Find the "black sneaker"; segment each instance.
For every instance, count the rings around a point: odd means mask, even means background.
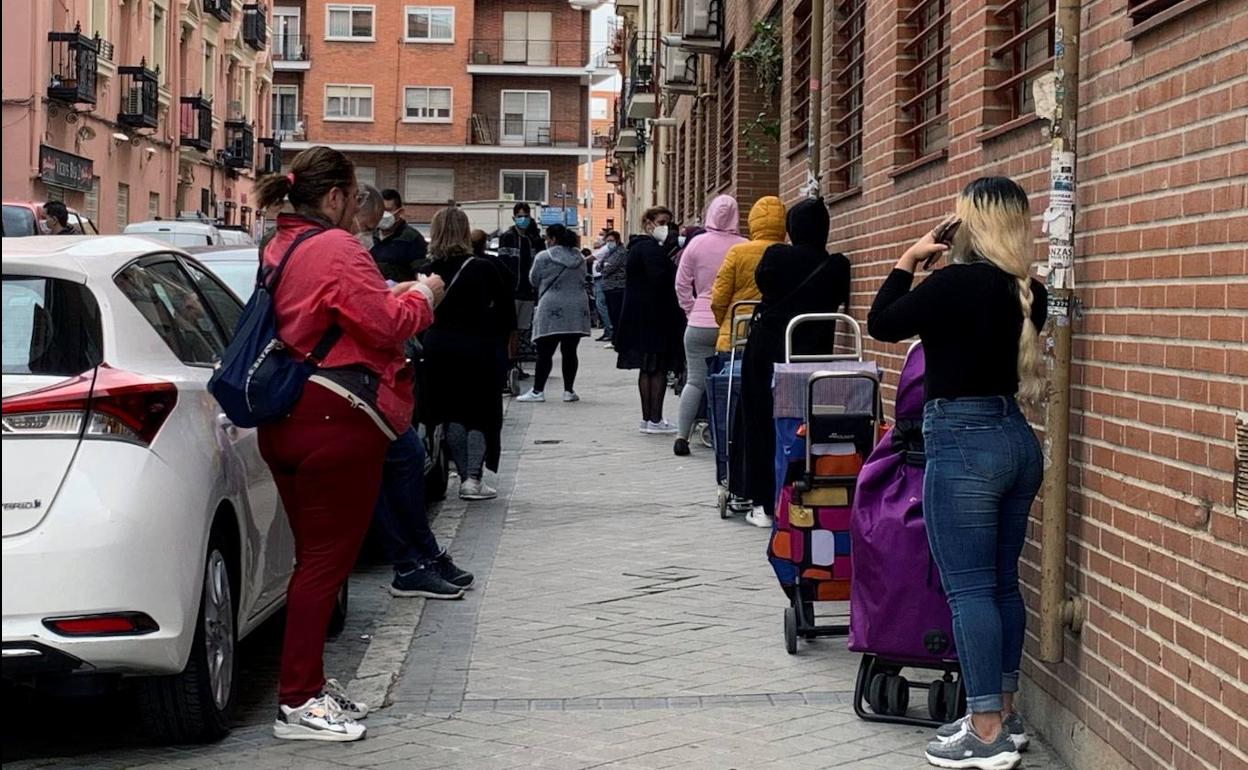
[[[462,599],[464,595],[464,589],[445,581],[433,568],[424,567],[405,573],[396,572],[389,591],[392,596],[405,598],[416,597],[451,600]]]
[[[459,588],[464,589],[471,588],[474,582],[474,574],[458,567],[447,552],[443,552],[431,565],[441,579]]]
[[[674,443],[673,451],[676,456],[686,456],[690,455],[690,446],[688,441],[683,438],[677,438]]]

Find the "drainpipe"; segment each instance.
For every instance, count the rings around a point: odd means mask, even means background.
[[[1052,386],[1046,415],[1045,434],[1047,468],[1044,479],[1041,546],[1040,659],[1048,664],[1062,662],[1064,633],[1068,627],[1077,632],[1082,625],[1083,609],[1081,600],[1066,596],[1065,566],[1067,539],[1070,395],[1072,327],[1076,318],[1073,282],[1075,179],[1079,90],[1081,0],[1058,0],[1054,32],[1055,50],[1054,73],[1037,86],[1038,104],[1050,122],[1052,139],[1050,201],[1044,219],[1050,242],[1048,275],[1050,335],[1045,356]]]
[[[808,130],[808,174],[806,186],[808,196],[813,199],[819,197],[821,189],[821,142],[822,122],[821,83],[824,70],[824,34],[825,0],[812,0],[811,9],[811,31],[810,96]]]

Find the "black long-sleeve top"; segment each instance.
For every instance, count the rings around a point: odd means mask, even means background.
[[[985,260],[962,264],[952,264],[931,274],[911,291],[914,274],[894,268],[878,292],[868,316],[868,331],[876,340],[895,343],[918,334],[923,343],[926,360],[925,386],[927,399],[1016,395],[1019,385],[1017,359],[1022,320],[1016,279]],[[1043,325],[1047,312],[1047,293],[1043,284],[1031,278],[1033,297],[1030,319],[1038,331]]]

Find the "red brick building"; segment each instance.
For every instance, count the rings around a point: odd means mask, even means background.
[[[392,0],[364,3],[282,0],[274,6],[275,50],[274,121],[288,135],[283,144],[286,160],[309,145],[324,144],[346,151],[356,163],[361,181],[398,189],[407,201],[410,220],[425,224],[445,201],[518,200],[561,205],[556,198],[566,190],[573,210],[578,189],[577,167],[590,154],[588,92],[595,75],[590,66],[590,15],[560,0],[452,0],[428,7]]]
[[[1076,204],[1076,291],[1081,307],[1075,323],[1066,586],[1088,609],[1081,633],[1066,632],[1064,662],[1047,665],[1038,656],[1039,521],[1023,557],[1024,594],[1030,611],[1024,696],[1027,715],[1076,768],[1248,768],[1248,340],[1248,4],[1235,0],[1083,0]],[[833,217],[829,248],[847,253],[854,266],[851,312],[862,320],[877,288],[903,249],[951,208],[957,191],[975,176],[1006,173],[1032,193],[1038,264],[1047,252],[1039,217],[1048,204],[1050,146],[1046,123],[1034,115],[1031,83],[1052,68],[1054,6],[1051,0],[826,0],[822,101],[810,104],[810,0],[726,0],[721,30],[696,62],[692,89],[660,73],[654,79],[657,122],[621,123],[624,204],[632,211],[662,201],[691,221],[712,193],[736,193],[745,209],[760,194],[778,192],[789,203],[800,198],[808,171],[806,140],[812,108],[822,111],[822,190]],[[741,132],[759,113],[756,69],[729,56],[749,47],[767,18],[779,28],[783,62],[778,104],[760,110],[777,118],[779,139],[746,155]],[[622,9],[634,29],[681,33],[687,11],[703,12],[703,0],[680,0]],[[868,343],[868,352],[887,367],[891,387],[905,347]],[[636,131],[648,134],[644,153],[635,151]],[[620,113],[630,115],[630,89],[626,85]]]

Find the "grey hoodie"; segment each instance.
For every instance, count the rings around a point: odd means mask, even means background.
[[[576,250],[562,246],[555,246],[537,254],[530,275],[530,280],[539,298],[533,320],[532,339],[555,335],[568,334],[588,336],[591,330],[588,297],[585,286],[586,269],[584,257]]]

